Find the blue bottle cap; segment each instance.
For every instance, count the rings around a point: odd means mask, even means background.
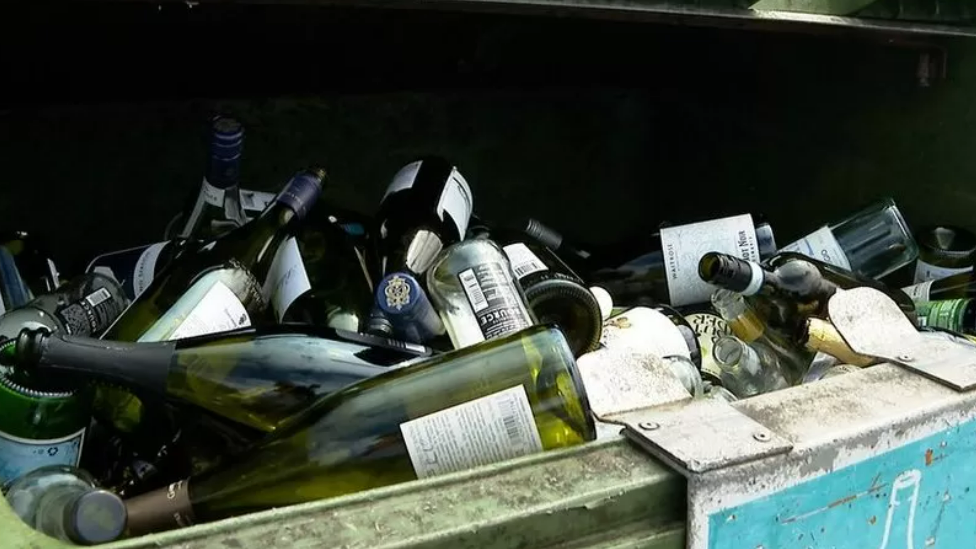
[[[384,313],[394,316],[402,316],[410,314],[419,304],[429,303],[423,290],[415,278],[406,273],[394,272],[383,278],[377,287],[376,296],[377,304]]]

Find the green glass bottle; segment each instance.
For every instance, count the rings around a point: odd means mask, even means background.
[[[10,481],[36,468],[47,465],[66,465],[77,466],[80,460],[86,431],[91,417],[89,408],[90,396],[83,384],[60,380],[32,379],[20,371],[2,370],[0,374],[0,440],[0,484]]]
[[[473,467],[550,449],[570,446],[594,439],[596,430],[576,364],[562,332],[552,326],[537,326],[438,356],[413,366],[396,369],[322,398],[306,412],[290,421],[240,460],[128,501],[130,531],[135,535],[281,506],[327,498]]]
[[[358,333],[303,325],[284,325],[260,330],[246,329],[167,342],[147,343],[116,342],[48,333],[42,330],[24,330],[17,338],[15,346],[7,346],[0,358],[0,362],[42,376],[57,377],[67,374],[80,374],[89,379],[103,380],[144,393],[196,406],[255,429],[268,432],[321,397],[365,379],[387,372],[389,367],[433,353],[429,348]]]
[[[158,341],[183,338],[248,326],[263,319],[272,304],[278,313],[283,313],[292,300],[308,289],[308,276],[285,276],[275,277],[273,272],[279,252],[298,258],[298,249],[292,234],[320,193],[325,171],[316,169],[297,174],[278,196],[275,203],[258,218],[216,240],[211,241],[194,250],[187,250],[165,269],[106,332],[104,339],[123,341]],[[295,286],[282,288],[283,283]]]

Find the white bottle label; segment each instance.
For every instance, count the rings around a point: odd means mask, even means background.
[[[533,273],[548,270],[548,267],[523,243],[515,243],[504,247],[503,249],[509,260],[516,278],[520,280],[526,276]]]
[[[850,270],[851,266],[847,257],[830,228],[825,226],[816,231],[780,249],[779,251],[799,253],[835,266]]]
[[[150,246],[142,253],[136,262],[133,272],[132,284],[133,288],[134,296],[137,297],[150,285],[154,277],[157,261],[162,249],[166,246],[167,242],[161,242]]]
[[[77,466],[81,456],[85,433],[84,428],[79,431],[65,437],[43,440],[21,438],[0,431],[0,484],[10,481],[36,468],[49,465],[64,465]]]
[[[660,232],[664,260],[671,305],[676,306],[707,302],[715,288],[701,280],[698,274],[698,265],[702,256],[709,252],[721,252],[752,261],[759,261],[758,244],[751,215],[746,214],[737,216],[691,224],[664,228]]]
[[[156,323],[139,338],[138,342],[174,340],[224,331],[250,326],[250,319],[247,310],[232,290],[219,280],[221,271],[211,271],[195,282],[171,308],[164,313]]]
[[[383,200],[389,195],[412,187],[420,168],[422,161],[418,160],[403,167],[394,177],[383,196]]]
[[[902,288],[902,291],[906,293],[913,301],[930,301],[930,290],[934,280],[930,280],[925,282]]]
[[[715,360],[712,354],[713,345],[720,337],[732,335],[732,331],[725,320],[720,316],[708,313],[695,313],[684,316],[695,331],[701,348],[702,362],[701,370],[717,378],[721,378],[721,368]]]
[[[438,203],[436,211],[443,221],[445,212],[450,214],[458,230],[460,237],[464,238],[472,211],[472,195],[468,184],[458,171],[454,169],[445,185]]]
[[[936,280],[957,274],[972,272],[973,266],[958,268],[941,267],[927,263],[920,259],[917,261],[914,282],[916,284],[932,280]]]
[[[501,461],[542,451],[543,446],[524,387],[520,385],[404,423],[400,427],[408,453],[418,478],[425,478]]]
[[[277,320],[281,321],[289,306],[300,296],[312,288],[295,238],[291,237],[280,246],[271,265],[263,292],[268,298],[274,310]]]
[[[262,212],[275,200],[277,194],[266,192],[240,189],[240,200],[242,208],[249,214],[256,214]]]
[[[678,327],[665,315],[653,309],[645,307],[636,307],[608,319],[604,325],[600,343],[609,348],[632,348],[653,354],[659,357],[679,356],[690,358],[691,354],[686,341]]]
[[[224,205],[224,190],[213,186],[204,178],[202,182],[200,191],[191,213],[184,222],[184,229],[179,236],[185,238],[191,237],[187,231],[196,225],[206,205],[216,206],[223,209]]]

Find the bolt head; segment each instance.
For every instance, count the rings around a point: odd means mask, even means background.
[[[911,355],[903,354],[896,356],[896,359],[901,362],[912,362],[914,359]]]
[[[771,440],[771,435],[766,432],[761,431],[753,433],[753,437],[756,441],[763,442],[767,442]]]
[[[637,425],[641,430],[652,431],[660,428],[659,424],[655,422],[641,422]]]

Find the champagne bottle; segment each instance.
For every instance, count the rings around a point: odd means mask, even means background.
[[[439,356],[411,367],[396,369],[320,399],[314,406],[288,423],[238,461],[128,501],[131,531],[134,535],[228,517],[262,509],[327,498],[459,470],[545,450],[579,444],[595,438],[595,427],[576,364],[561,332],[554,327],[539,326]]]
[[[781,252],[766,261],[766,266],[721,253],[707,253],[700,259],[699,272],[701,279],[718,287],[741,293],[747,297],[747,301],[764,316],[764,320],[794,336],[799,333],[806,318],[813,316],[826,318],[828,299],[839,289],[847,289],[860,286],[869,286],[887,294],[907,313],[914,313],[914,306],[903,292],[891,289],[880,283],[835,266],[792,252]]]
[[[94,258],[85,269],[87,273],[98,273],[112,278],[120,284],[127,297],[132,300],[139,296],[165,268],[174,259],[183,251],[193,245],[187,240],[172,240],[105,253]]]
[[[860,354],[852,350],[837,330],[830,322],[815,318],[810,318],[807,322],[806,329],[802,336],[802,343],[808,351],[831,355],[843,363],[860,367],[872,365],[880,361],[872,357]]]
[[[182,228],[176,236],[180,238],[209,240],[245,223],[246,217],[242,207],[239,187],[240,165],[244,134],[243,126],[236,120],[223,116],[217,116],[212,119],[209,166],[191,210],[184,218]]]
[[[129,303],[120,286],[111,278],[98,274],[87,274],[74,278],[53,292],[39,296],[22,307],[8,312],[0,317],[0,338],[7,339],[16,337],[23,328],[41,328],[51,332],[61,332],[73,335],[98,335],[114,322],[125,309]]]
[[[402,271],[417,277],[424,275],[444,248],[461,240],[465,234],[472,210],[472,196],[468,184],[457,168],[442,158],[428,157],[408,164],[397,173],[384,194],[377,216],[377,253],[380,263],[380,276],[396,271]]]
[[[774,356],[779,370],[788,384],[795,385],[801,381],[812,359],[812,354],[799,348],[792,336],[768,325],[760,314],[739,294],[726,290],[717,290],[712,297],[713,307],[725,320],[729,328],[735,336],[764,356]]]
[[[116,342],[49,333],[42,330],[25,330],[18,336],[16,345],[5,350],[2,361],[8,365],[28,370],[32,375],[56,377],[61,372],[74,373],[124,386],[139,393],[149,393],[193,404],[223,417],[262,431],[272,431],[284,420],[300,411],[315,399],[367,378],[387,372],[387,367],[431,354],[426,347],[341,330],[284,325],[258,331],[250,329],[167,342],[147,343]]]
[[[8,250],[13,256],[24,281],[34,296],[38,296],[55,290],[61,284],[59,272],[46,245],[35,236],[24,231],[13,231],[0,237],[0,244]]]
[[[298,249],[292,233],[318,197],[325,174],[323,170],[316,169],[299,173],[293,178],[268,209],[258,218],[219,239],[186,251],[150,284],[106,333],[104,339],[123,341],[158,341],[177,339],[249,326],[265,314],[270,304],[277,314],[282,314],[296,297],[307,290],[309,284],[303,268],[292,276],[280,266],[301,265]]]
[[[388,320],[394,337],[415,343],[425,343],[445,333],[445,327],[419,282],[409,273],[395,272],[389,274],[380,281],[376,293],[376,302],[383,317]]]
[[[914,284],[919,284],[930,280],[934,280],[962,273],[967,273],[973,270],[973,263],[976,256],[976,235],[969,231],[960,227],[948,226],[925,227],[916,233],[919,246],[919,256],[916,266]]]
[[[782,248],[780,252],[795,252],[870,278],[880,278],[914,261],[918,255],[918,249],[906,222],[892,199],[886,198],[836,224],[826,225],[814,232]]]
[[[733,336],[723,336],[716,341],[713,348],[714,358],[719,370],[721,385],[740,399],[789,387],[790,383],[780,364],[778,355],[767,346],[762,344],[750,345]]]
[[[300,322],[353,331],[364,329],[373,301],[373,283],[370,277],[369,259],[366,253],[364,224],[347,212],[341,212],[327,202],[318,201],[309,214],[309,218],[302,227],[298,239],[298,248],[308,277],[310,289],[289,305],[282,319],[286,322]]]
[[[66,466],[47,466],[36,469],[13,482],[7,489],[6,497],[11,508],[24,522],[48,536],[80,545],[90,545],[112,541],[121,537],[125,530],[127,519],[125,504],[118,496],[108,491],[97,488],[94,479],[84,470]]]
[[[617,304],[628,304],[640,296],[650,296],[658,302],[678,306],[707,302],[714,289],[695,275],[700,258],[707,252],[724,252],[749,261],[757,261],[772,254],[775,249],[775,242],[767,225],[761,230],[755,226],[751,214],[737,216],[684,225],[663,228],[639,249],[647,251],[643,255],[616,268],[603,270],[594,274],[592,282],[606,288]],[[758,234],[764,234],[764,239],[760,241]]]
[[[498,245],[488,239],[475,239],[461,242],[450,247],[441,254],[428,272],[427,283],[430,295],[438,311],[455,348],[460,348],[527,328],[536,322],[528,307],[507,258]]]

